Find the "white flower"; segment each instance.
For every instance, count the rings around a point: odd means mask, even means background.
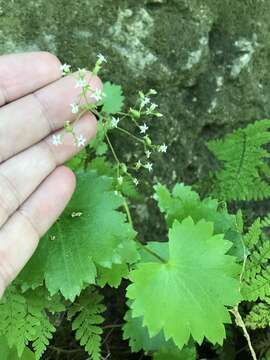
[[[137,170],[141,168],[142,164],[140,160],[137,160],[139,161],[135,163],[135,166],[136,170]]]
[[[92,95],[92,96],[97,102],[101,100],[102,100],[102,95],[103,97],[102,91],[99,89],[98,89],[94,91]]]
[[[163,145],[160,145],[158,151],[164,153],[168,152],[167,151],[168,146],[164,143]]]
[[[151,154],[151,151],[147,150],[145,153],[147,158],[150,158]]]
[[[78,113],[79,109],[79,108],[78,104],[74,103],[70,104],[71,108],[71,112],[74,114]]]
[[[147,163],[143,166],[150,172],[151,172],[153,168],[153,164],[148,162],[149,163]]]
[[[146,105],[150,103],[150,98],[148,97],[144,97],[142,101],[141,102],[141,108],[142,108]]]
[[[140,133],[144,134],[144,132],[145,134],[148,129],[148,127],[145,123],[141,126],[139,126],[140,130]]]
[[[149,94],[154,95],[158,94],[156,93],[158,92],[154,89],[150,89]]]
[[[77,79],[76,82],[76,86],[75,86],[76,88],[81,87],[83,88],[89,85],[87,81],[88,80],[82,79]]]
[[[85,146],[86,140],[81,134],[80,136],[76,137],[76,144],[78,147],[82,147]]]
[[[102,64],[104,62],[107,63],[107,61],[105,57],[100,53],[97,55],[97,57]]]
[[[71,65],[69,65],[65,63],[64,65],[63,63],[60,67],[60,69],[62,73],[62,75],[66,75],[66,74],[70,73],[70,71]]]
[[[112,119],[111,123],[113,128],[117,128],[118,124],[120,120],[119,118],[112,117]]]
[[[62,143],[62,138],[61,134],[54,134],[52,137],[52,144],[56,146],[61,145]]]
[[[135,179],[134,177],[133,182],[136,186],[139,184],[139,182],[136,177]]]

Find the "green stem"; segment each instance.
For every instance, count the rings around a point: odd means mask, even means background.
[[[66,349],[62,349],[58,347],[50,345],[49,348],[50,349],[58,353],[72,354],[75,353],[82,352],[85,350],[81,349],[72,349],[70,350]]]
[[[257,357],[254,349],[252,345],[250,337],[244,322],[238,309],[238,305],[237,305],[232,309],[229,311],[234,315],[235,319],[237,325],[242,328],[243,332],[244,335],[247,341],[250,352],[253,360],[257,360]]]
[[[137,242],[142,249],[158,259],[161,262],[165,264],[166,263],[168,262],[164,259],[164,258],[160,256],[155,252],[150,249],[141,243],[139,242]]]
[[[119,170],[120,164],[120,162],[115,151],[109,138],[107,134],[108,133],[105,133],[105,137],[108,143],[114,157],[117,164],[117,176],[118,178],[120,174]]]
[[[143,143],[145,146],[145,141],[132,134],[128,131],[120,127],[115,128],[117,129],[123,133],[131,137],[137,141]]]
[[[116,162],[119,164],[120,164],[120,162],[113,147],[111,142],[107,134],[105,134],[105,136],[111,150]]]
[[[126,199],[124,199],[124,203],[123,203],[125,210],[127,214],[128,222],[133,226],[132,218],[131,215]]]
[[[155,252],[148,248],[143,244],[137,240],[136,239],[136,243],[145,251],[149,253],[163,263],[166,263],[166,260],[160,256]],[[127,216],[129,223],[133,226],[132,218],[130,212],[126,199],[124,199],[123,205],[127,214]]]

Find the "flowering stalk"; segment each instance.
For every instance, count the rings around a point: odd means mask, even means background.
[[[141,169],[145,169],[151,173],[153,170],[153,163],[150,159],[154,153],[166,153],[167,149],[167,144],[157,145],[153,144],[148,132],[150,126],[144,119],[151,117],[162,117],[161,113],[157,111],[158,105],[153,102],[151,97],[157,94],[157,90],[151,89],[145,94],[141,91],[138,92],[138,96],[133,107],[129,108],[127,113],[121,111],[110,114],[103,110],[104,99],[108,95],[100,90],[93,90],[86,78],[87,69],[78,69],[74,76],[76,81],[75,88],[81,88],[81,92],[76,102],[70,104],[72,114],[77,114],[76,123],[85,112],[90,111],[96,115],[101,125],[102,137],[106,142],[110,149],[116,163],[116,172],[118,185],[122,185],[125,177],[130,178],[136,186],[140,183],[137,178],[133,174]],[[145,157],[135,162],[129,164],[121,162],[107,133],[113,130],[116,130],[143,145]],[[68,121],[65,125],[66,132],[72,135],[74,139],[74,144],[79,147],[85,146],[86,141],[82,135],[76,134],[72,125]],[[102,54],[98,54],[96,63],[91,73],[96,76],[102,68],[103,64],[107,62],[106,58]],[[64,63],[61,67],[62,74],[66,76],[71,74],[71,66]],[[135,133],[132,133],[123,126],[124,121],[131,121],[135,127]],[[52,140],[53,144],[57,146],[63,143],[59,135],[54,135]],[[91,98],[95,100],[95,103],[89,103],[89,93]]]

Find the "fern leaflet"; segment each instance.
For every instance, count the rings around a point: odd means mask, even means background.
[[[100,325],[103,323],[104,319],[101,315],[105,310],[105,307],[102,303],[103,299],[102,295],[95,291],[85,291],[79,298],[71,307],[68,312],[68,319],[71,320],[72,318],[72,328],[76,333],[76,339],[80,341],[81,346],[84,346],[86,351],[91,357],[91,359],[96,360],[101,360],[101,351],[102,339],[101,335],[103,331]]]
[[[217,158],[223,165],[222,169],[215,173],[216,179],[212,193],[213,196],[229,201],[234,200],[261,200],[270,196],[270,187],[268,182],[270,169],[266,161],[269,157],[269,153],[262,146],[270,142],[270,133],[268,130],[270,127],[270,120],[262,120],[249,125],[243,129],[238,129],[231,134],[227,135],[224,139],[212,141],[208,142],[208,148]]]

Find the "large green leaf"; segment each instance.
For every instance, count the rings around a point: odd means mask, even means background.
[[[78,295],[85,284],[94,284],[96,280],[96,264],[106,268],[111,268],[113,264],[131,263],[137,260],[138,256],[134,240],[135,232],[126,221],[126,216],[121,212],[116,210],[122,203],[122,199],[111,190],[112,181],[109,177],[98,176],[94,170],[84,173],[79,173],[77,177],[77,189],[71,201],[61,217],[42,239],[36,252],[23,271],[19,280],[29,287],[40,284],[44,278],[47,287],[51,294],[61,291],[65,298],[73,301],[76,295]]]
[[[223,235],[213,235],[213,223],[202,220],[196,223],[189,217],[181,222],[175,221],[169,232],[169,260],[164,262],[154,261],[140,264],[130,275],[131,284],[127,290],[127,297],[132,300],[131,308],[133,317],[143,317],[143,325],[147,327],[151,337],[156,336],[163,328],[165,339],[171,338],[180,349],[187,343],[191,335],[199,344],[205,337],[213,343],[222,343],[225,336],[224,323],[230,323],[230,316],[226,306],[234,306],[240,299],[238,275],[240,268],[235,262],[235,258],[226,254],[231,247],[231,243],[223,239]]]

